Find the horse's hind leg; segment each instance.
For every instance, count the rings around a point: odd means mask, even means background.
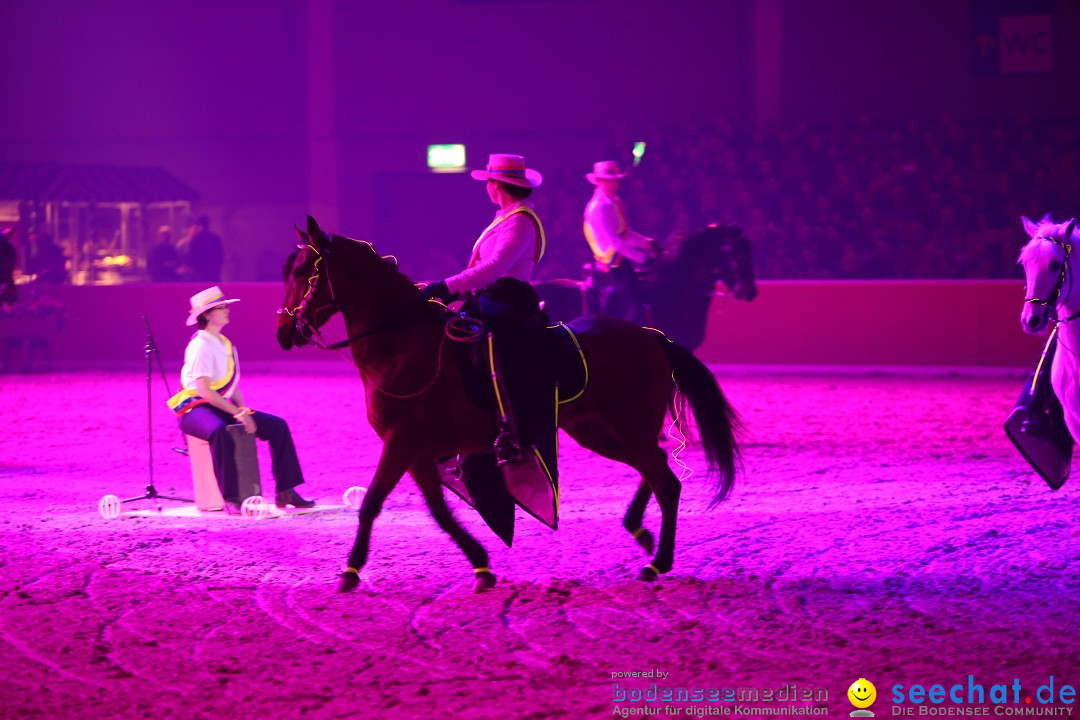
[[[681,490],[681,483],[667,464],[667,455],[665,451],[657,447],[647,451],[648,455],[640,464],[635,462],[631,463],[649,483],[660,507],[662,518],[658,549],[651,563],[640,571],[639,580],[652,581],[659,575],[670,571],[673,564],[674,545],[679,501]]]
[[[490,571],[488,554],[481,544],[456,521],[446,503],[436,465],[431,461],[415,464],[410,471],[421,491],[432,515],[441,529],[448,534],[465,554],[472,565],[476,576],[475,591],[480,592],[494,587],[496,578]]]
[[[643,526],[644,513],[649,499],[652,495],[652,491],[648,483],[642,478],[636,493],[628,507],[622,523],[626,529],[649,556],[654,552],[655,542],[653,533]]]
[[[373,522],[380,513],[385,499],[403,475],[408,465],[408,460],[401,454],[394,451],[392,444],[388,441],[384,446],[374,477],[364,496],[359,512],[359,521],[356,539],[348,558],[348,567],[341,574],[338,588],[338,592],[352,592],[359,584],[359,571],[366,563],[369,550]]]
[[[584,448],[617,462],[639,469],[627,456],[607,425],[594,421],[580,421],[564,428],[572,438]],[[655,541],[652,532],[645,528],[643,524],[644,513],[652,491],[643,474],[638,488],[626,511],[623,521],[623,525],[641,547],[650,555],[654,552]]]

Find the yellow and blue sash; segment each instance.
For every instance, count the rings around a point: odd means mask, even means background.
[[[520,206],[504,216],[497,217],[482,233],[474,245],[473,253],[467,267],[472,268],[479,260],[479,248],[484,238],[498,225],[518,213],[522,213],[530,217],[535,223],[538,230],[538,239],[534,255],[534,266],[539,263],[546,251],[546,236],[541,222],[536,212],[527,206]]]
[[[178,416],[182,416],[194,408],[210,402],[200,396],[196,388],[182,390],[167,400],[167,404]],[[228,364],[225,377],[221,379],[212,381],[210,387],[223,396],[229,392],[237,380],[235,353],[232,343],[226,337],[221,335],[229,356]]]

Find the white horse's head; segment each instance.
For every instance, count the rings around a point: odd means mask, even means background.
[[[1047,214],[1037,223],[1023,216],[1022,220],[1025,230],[1031,238],[1021,251],[1018,262],[1024,267],[1026,295],[1021,317],[1023,329],[1030,334],[1036,334],[1045,330],[1051,317],[1059,305],[1067,307],[1072,288],[1073,280],[1070,260],[1073,248],[1071,242],[1076,221],[1072,219],[1061,223],[1055,223]]]

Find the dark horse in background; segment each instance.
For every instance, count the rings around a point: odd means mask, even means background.
[[[641,320],[645,325],[661,330],[676,342],[694,350],[704,341],[708,313],[718,279],[728,288],[737,300],[752,301],[757,295],[751,243],[737,226],[715,224],[680,239],[677,252],[663,255],[645,264],[640,273],[638,304],[645,311]],[[603,312],[601,276],[596,274],[582,282],[571,280],[556,280],[533,284],[545,304],[545,309],[553,321],[566,321],[582,315]]]
[[[495,586],[486,550],[452,516],[444,498],[437,460],[458,454],[491,452],[497,428],[495,411],[478,405],[467,392],[465,378],[475,371],[460,344],[449,338],[446,314],[439,305],[423,301],[416,286],[368,243],[324,234],[309,216],[307,232],[300,232],[302,244],[286,265],[286,292],[276,334],[283,349],[311,342],[322,347],[348,347],[364,384],[369,422],[385,444],[360,510],[357,535],[338,589],[355,590],[368,555],[372,526],[387,496],[407,471],[414,478],[435,520],[464,552],[475,571],[477,591]],[[681,482],[669,467],[667,454],[657,442],[667,411],[686,427],[686,403],[692,410],[715,486],[711,504],[720,503],[731,491],[738,462],[738,419],[709,370],[686,349],[655,332],[613,318],[591,317],[570,324],[590,365],[587,387],[558,412],[558,425],[583,447],[636,469],[642,477],[622,523],[647,553],[653,553],[654,537],[641,524],[650,495],[656,497],[662,516],[657,552],[638,577],[646,581],[671,570]],[[318,331],[337,311],[343,316],[349,337],[331,346]]]

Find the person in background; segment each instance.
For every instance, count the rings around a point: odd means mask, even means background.
[[[229,424],[240,423],[248,433],[270,443],[273,476],[276,484],[276,505],[280,507],[311,508],[315,503],[300,496],[295,488],[304,482],[290,429],[284,419],[247,407],[239,387],[240,371],[236,349],[222,331],[230,319],[229,306],[239,299],[226,299],[220,288],[215,285],[191,297],[187,325],[199,327],[187,345],[181,375],[182,390],[167,401],[179,417],[181,430],[186,434],[209,442],[215,474],[228,514],[239,514],[242,498],[238,498],[238,476],[234,454],[235,444],[227,429]]]
[[[11,306],[17,301],[17,291],[14,281],[14,271],[17,259],[16,250],[9,237],[14,233],[14,227],[0,230],[0,306]]]
[[[204,215],[193,218],[189,225],[187,252],[185,262],[190,270],[190,279],[194,281],[207,282],[220,282],[225,255],[223,242],[221,238],[209,230],[209,218]]]
[[[152,282],[174,282],[179,281],[180,256],[172,237],[171,227],[163,224],[158,230],[158,242],[150,249],[147,259],[147,272]]]
[[[656,254],[654,240],[630,229],[622,201],[618,195],[619,181],[627,175],[619,169],[618,162],[609,160],[595,163],[591,173],[586,174],[586,179],[596,187],[584,211],[584,234],[594,256],[594,267],[602,292],[601,309],[604,314],[642,322],[641,307],[638,297],[637,268]]]
[[[50,234],[43,233],[38,236],[34,255],[30,258],[29,269],[30,273],[37,275],[37,282],[54,283],[63,283],[67,281],[68,275],[66,264],[67,260],[62,248],[57,245]]]

